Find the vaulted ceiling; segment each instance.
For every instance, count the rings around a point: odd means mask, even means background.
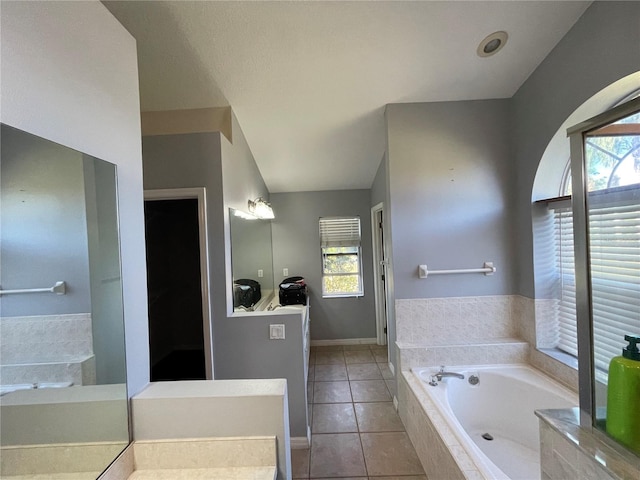
[[[278,192],[370,188],[385,147],[384,106],[393,103],[510,98],[589,6],[590,2],[568,1],[475,1],[413,2],[391,1],[277,1],[107,1],[103,2],[137,40],[140,75],[141,108],[146,111],[232,106],[270,192]],[[488,35],[501,29],[510,35],[505,47],[493,57],[481,58],[476,54],[477,45]]]

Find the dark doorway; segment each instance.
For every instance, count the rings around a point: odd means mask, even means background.
[[[199,237],[198,199],[180,199],[176,200],[145,200],[145,219],[147,268],[151,381],[206,379],[205,366]]]

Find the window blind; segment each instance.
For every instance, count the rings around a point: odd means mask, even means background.
[[[321,247],[351,246],[359,246],[361,240],[360,217],[325,217],[319,220],[320,235]]]
[[[607,371],[611,358],[621,354],[625,334],[640,335],[640,188],[614,189],[595,192],[589,195],[589,230],[592,309],[594,340],[594,359],[596,368]],[[560,202],[548,202],[554,218],[554,242],[556,261],[556,268],[560,282],[560,289],[557,316],[559,331],[558,348],[572,355],[577,355],[575,302],[575,272],[573,250],[573,221],[571,208]]]
[[[549,207],[553,214],[555,266],[559,286],[557,310],[558,338],[557,348],[577,357],[577,334],[575,284],[574,250],[573,237],[573,222],[571,202],[567,201],[550,202]]]
[[[594,354],[595,366],[606,371],[612,357],[620,355],[625,344],[624,334],[640,335],[640,188],[626,188],[595,192],[588,197],[590,269],[591,273],[593,329],[595,339]]]

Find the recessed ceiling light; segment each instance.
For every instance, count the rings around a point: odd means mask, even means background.
[[[485,38],[480,43],[477,49],[478,56],[483,57],[487,57],[493,55],[503,48],[506,43],[508,38],[508,34],[504,31],[500,31],[492,33]]]

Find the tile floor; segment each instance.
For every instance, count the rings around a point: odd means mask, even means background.
[[[292,470],[294,479],[319,479],[338,478],[353,480],[427,480],[423,470],[392,402],[392,394],[395,390],[395,383],[388,365],[386,348],[374,345],[311,347],[309,381],[308,385],[312,434],[311,449],[292,449]]]

